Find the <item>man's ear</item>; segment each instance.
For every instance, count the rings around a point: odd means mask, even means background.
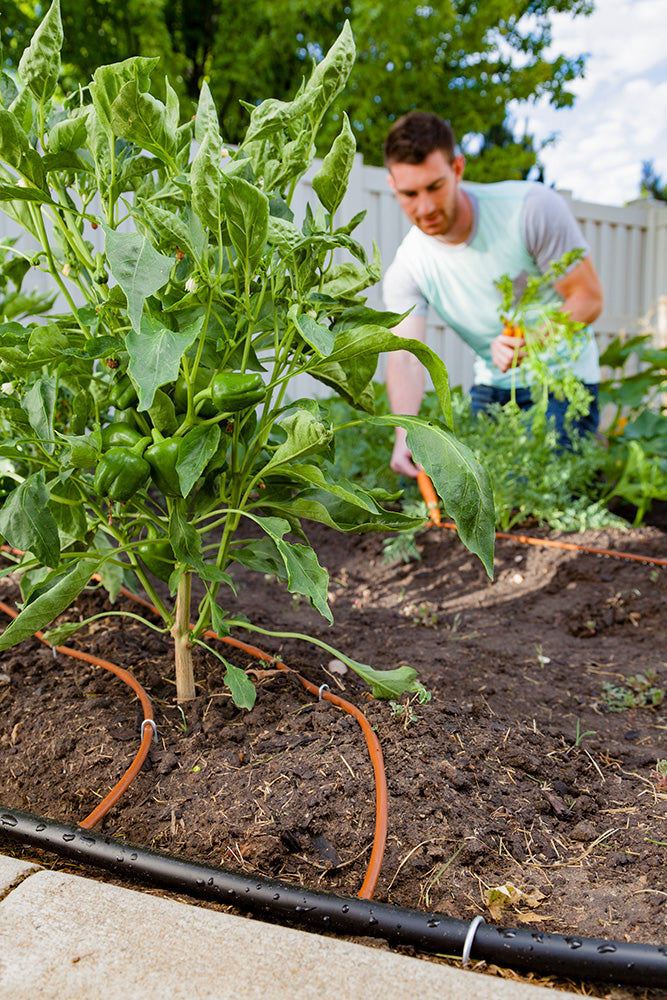
[[[463,175],[465,167],[465,157],[461,154],[457,154],[452,161],[452,167],[456,175],[458,181],[460,181]]]
[[[387,174],[387,181],[390,187],[394,193],[396,192],[396,188],[394,180],[392,175],[390,171]]]

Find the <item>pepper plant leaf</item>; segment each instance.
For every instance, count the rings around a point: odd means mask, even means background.
[[[307,545],[288,543],[283,536],[290,531],[290,523],[282,518],[268,517],[261,518],[246,512],[270,537],[282,559],[287,573],[289,591],[307,597],[314,608],[332,624],[333,617],[327,601],[329,577],[327,571],[319,564],[315,552]]]
[[[269,203],[267,197],[258,189],[241,177],[222,174],[221,203],[230,237],[237,252],[249,283],[263,256],[268,237],[269,215]]]
[[[82,554],[70,569],[54,575],[52,585],[24,607],[20,614],[10,624],[0,636],[0,650],[4,650],[20,643],[42,629],[70,606],[75,599],[89,583],[92,576],[99,567],[99,560]]]
[[[407,445],[411,450],[415,462],[423,467],[443,501],[447,512],[456,522],[458,534],[466,547],[480,558],[489,576],[493,576],[493,559],[495,535],[495,512],[492,487],[488,474],[470,449],[459,441],[450,430],[429,424],[417,417],[391,414],[366,418],[371,423],[397,425],[407,429]]]
[[[233,665],[223,658],[221,658],[226,668],[223,680],[226,686],[230,689],[233,701],[236,706],[250,711],[254,706],[256,699],[256,690],[252,682],[245,672],[245,671]]]
[[[203,425],[196,426],[186,433],[181,441],[176,468],[183,495],[188,496],[207,464],[216,453],[220,440],[220,427],[216,424],[211,426]]]
[[[320,168],[313,178],[312,183],[313,188],[323,206],[333,215],[341,203],[347,189],[348,179],[353,166],[356,147],[356,142],[346,114],[343,114],[343,126],[329,151],[324,158]]]
[[[138,409],[142,411],[150,409],[157,389],[164,384],[174,381],[178,375],[181,358],[187,349],[192,345],[199,335],[203,325],[204,317],[200,316],[195,322],[180,332],[172,331],[152,316],[144,315],[141,319],[141,332],[131,329],[126,338],[126,347],[130,356],[128,371],[137,385],[139,398]]]
[[[50,495],[44,479],[44,473],[40,471],[28,477],[7,496],[0,511],[0,533],[10,545],[22,551],[32,552],[44,566],[56,566],[60,559],[60,543],[57,523],[47,506]]]
[[[140,330],[143,306],[146,299],[163,287],[167,280],[174,260],[156,251],[147,237],[138,233],[121,233],[102,223],[102,227],[105,233],[105,246],[107,259],[110,271],[127,297],[128,317],[135,332]]]
[[[33,35],[30,44],[21,56],[18,69],[19,75],[34,97],[42,106],[50,99],[56,88],[61,65],[60,54],[63,42],[63,33],[59,0],[54,0]]]
[[[190,169],[190,178],[192,194],[192,208],[201,221],[217,237],[221,222],[220,207],[221,181],[220,165],[222,154],[222,141],[217,121],[210,121]]]

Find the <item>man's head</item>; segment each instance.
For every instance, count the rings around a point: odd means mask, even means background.
[[[456,140],[452,128],[443,120],[435,114],[416,111],[405,115],[395,122],[387,135],[384,145],[384,163],[388,167],[395,163],[421,164],[433,151],[440,150],[451,164],[456,155]]]
[[[389,182],[401,207],[411,222],[427,235],[441,237],[449,242],[460,243],[468,238],[472,225],[472,210],[469,200],[459,188],[465,165],[464,157],[457,152],[454,134],[450,126],[436,115],[420,112],[411,112],[397,121],[390,131],[384,145],[385,162],[389,172]]]

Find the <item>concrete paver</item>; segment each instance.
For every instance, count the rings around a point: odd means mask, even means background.
[[[349,942],[236,916],[60,872],[43,870],[0,856],[0,995],[17,1000],[89,1000],[142,1000],[146,998],[237,1000],[356,1000],[360,996],[393,1000],[432,1000],[558,1000],[574,994],[489,977]]]

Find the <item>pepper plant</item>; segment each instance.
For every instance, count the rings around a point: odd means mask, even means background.
[[[334,453],[336,428],[324,421],[317,399],[290,399],[290,379],[305,372],[355,405],[355,423],[396,423],[406,427],[414,455],[433,479],[466,544],[492,572],[493,500],[485,472],[453,435],[446,368],[425,345],[395,337],[390,330],[401,317],[369,309],[362,292],[381,276],[377,252],[370,258],[352,234],[361,217],[339,225],[336,219],[353,162],[355,143],[347,120],[311,180],[317,203],[296,220],[291,204],[298,181],[313,163],[316,134],[353,66],[355,45],[348,25],[290,103],[271,100],[248,106],[249,124],[244,141],[236,151],[224,147],[216,108],[204,82],[195,118],[182,123],[176,94],[167,80],[164,103],[150,92],[158,60],[139,56],[97,69],[86,89],[57,96],[62,32],[58,0],[54,0],[21,59],[17,81],[3,74],[0,89],[0,203],[38,247],[25,257],[51,274],[65,311],[38,322],[0,324],[2,455],[21,479],[0,507],[0,534],[22,552],[23,610],[0,638],[0,649],[15,644],[60,616],[97,572],[114,599],[127,572],[133,572],[174,638],[178,700],[195,696],[192,649],[236,628],[252,630],[253,624],[234,614],[232,564],[276,575],[331,622],[326,575],[307,539],[304,523],[315,520],[345,532],[401,530],[416,520],[385,505],[392,495],[328,476],[322,462]],[[380,352],[399,348],[412,352],[429,368],[447,424],[439,429],[415,417],[374,415],[372,378]],[[396,697],[417,685],[412,669],[375,671],[313,638],[358,671],[378,695]],[[255,690],[243,671],[227,663],[225,679],[237,704],[251,708]],[[78,624],[53,629],[49,639],[61,642]],[[202,582],[197,607],[191,599],[193,574]]]

